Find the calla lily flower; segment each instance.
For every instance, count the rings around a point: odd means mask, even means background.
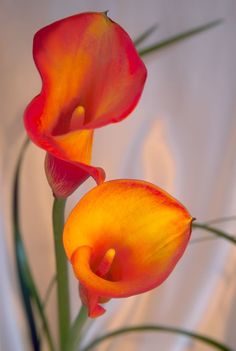
[[[113,180],[102,184],[94,188],[83,197],[72,211],[65,225],[63,236],[64,247],[68,258],[72,264],[75,275],[80,283],[80,296],[82,301],[88,308],[89,317],[96,317],[102,315],[106,310],[100,305],[112,298],[121,298],[143,293],[160,285],[169,275],[184,252],[190,237],[192,218],[184,207],[176,200],[160,188],[144,181],[132,180]]]
[[[45,165],[46,175],[56,197],[65,197],[72,193],[84,180],[91,176],[100,184],[104,179],[106,175],[102,169],[90,165],[93,139],[93,130],[111,123],[119,122],[130,114],[136,105],[141,95],[146,77],[146,69],[127,33],[117,24],[108,18],[106,13],[83,13],[56,22],[38,31],[34,37],[33,54],[35,63],[42,79],[42,88],[40,94],[34,98],[25,111],[24,121],[29,137],[40,147],[47,151]]]

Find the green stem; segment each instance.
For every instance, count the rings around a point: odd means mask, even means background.
[[[232,349],[225,345],[213,339],[203,335],[192,332],[187,330],[171,327],[159,325],[142,325],[138,326],[130,327],[118,329],[95,339],[80,351],[88,351],[92,349],[100,343],[108,339],[116,336],[133,332],[164,332],[170,333],[179,334],[193,338],[206,344],[218,350],[225,351],[233,351]]]
[[[67,346],[66,351],[75,351],[81,341],[82,333],[81,334],[84,324],[86,323],[88,314],[87,309],[83,304],[70,330],[70,333]]]
[[[231,242],[231,243],[236,244],[236,237],[233,236],[228,234],[223,231],[216,228],[210,226],[204,223],[198,223],[194,222],[192,225],[192,227],[198,229],[202,229],[206,231],[210,232],[218,236],[219,237],[226,239]]]
[[[58,329],[60,346],[60,350],[64,351],[69,331],[70,320],[70,316],[69,309],[70,311],[69,299],[68,278],[68,274],[67,259],[63,248],[62,237],[63,230],[64,224],[64,214],[66,199],[59,199],[55,198],[53,206],[53,224],[54,240],[55,252],[56,266],[57,288],[57,298],[58,320]]]

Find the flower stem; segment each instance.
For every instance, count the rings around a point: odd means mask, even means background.
[[[86,323],[88,314],[87,309],[86,307],[82,305],[82,306],[72,326],[71,325],[70,333],[66,350],[71,351],[73,351],[78,350],[78,346],[81,340],[82,334],[82,332],[81,334],[84,324]]]
[[[63,248],[62,241],[62,236],[64,224],[64,214],[66,199],[59,199],[55,198],[53,206],[53,227],[54,237],[55,253],[56,265],[57,287],[57,298],[58,320],[58,329],[60,346],[60,350],[64,351],[69,331],[70,323],[70,314],[68,280],[68,274],[67,259]]]

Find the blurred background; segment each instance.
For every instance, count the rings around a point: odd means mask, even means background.
[[[148,77],[143,96],[138,106],[131,116],[122,122],[96,131],[93,153],[93,164],[105,167],[107,179],[122,178],[134,178],[145,179],[163,188],[181,201],[200,222],[219,217],[236,215],[236,115],[236,72],[235,68],[236,2],[232,0],[118,0],[105,1],[93,0],[0,0],[0,100],[0,192],[0,266],[1,282],[0,305],[0,351],[27,351],[27,333],[19,297],[13,250],[11,227],[11,197],[13,174],[16,160],[25,135],[22,118],[25,107],[40,90],[41,82],[32,58],[32,37],[38,29],[58,19],[80,12],[109,10],[109,16],[118,23],[134,38],[153,24],[158,24],[158,28],[146,42],[151,43],[219,18],[225,19],[221,25],[161,51],[147,56],[144,60],[148,70]],[[233,245],[221,239],[199,241],[195,240],[212,236],[194,229],[191,242],[183,258],[167,281],[158,289],[136,297],[113,300],[107,304],[107,313],[91,326],[88,337],[96,336],[102,331],[139,323],[155,323],[187,328],[209,335],[236,348],[235,324],[236,320],[236,281],[235,277],[236,251]],[[44,174],[44,151],[30,144],[23,164],[21,182],[21,222],[25,242],[39,290],[43,296],[54,273],[54,262],[51,220],[52,195]],[[100,345],[99,350],[116,351],[124,347],[128,351],[154,350],[167,351],[207,351],[211,348],[186,338],[160,333],[142,333],[112,339]],[[69,198],[66,211],[70,212],[82,193],[94,186],[94,182],[89,180]],[[76,281],[71,273],[72,313],[75,317],[80,305]],[[56,314],[55,295],[53,292],[46,308],[52,322],[55,326]],[[221,225],[227,231],[235,235],[235,221]]]

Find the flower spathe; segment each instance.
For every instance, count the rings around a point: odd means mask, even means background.
[[[161,284],[169,275],[182,255],[190,238],[192,218],[184,207],[176,200],[158,187],[144,181],[132,180],[113,180],[102,184],[94,188],[81,199],[70,215],[65,225],[63,236],[64,247],[68,258],[73,266],[74,272],[80,283],[80,294],[82,301],[88,308],[90,318],[102,315],[106,311],[100,304],[112,298],[125,297],[136,295],[154,288]]]
[[[59,197],[65,197],[70,194],[90,175],[100,184],[106,176],[102,168],[90,166],[94,129],[112,123],[118,122],[127,117],[136,105],[141,95],[146,77],[146,68],[139,57],[129,36],[122,28],[107,17],[106,13],[82,13],[57,21],[38,31],[34,37],[33,56],[42,80],[42,88],[40,94],[34,98],[25,111],[24,121],[29,137],[40,147],[47,151],[45,166],[47,178],[55,195]]]

